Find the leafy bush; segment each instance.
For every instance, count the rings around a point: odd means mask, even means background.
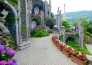
[[[66,32],[72,32],[72,31],[69,27],[68,29],[67,27]]]
[[[84,31],[85,34],[91,36],[92,38],[92,34],[90,32]]]
[[[70,28],[70,24],[66,21],[63,21],[62,24],[64,26],[67,28]]]
[[[42,37],[49,36],[49,34],[45,29],[40,26],[36,26],[34,30],[30,33],[31,35],[31,37]]]
[[[63,35],[60,35],[59,38],[59,40],[63,39]]]
[[[8,2],[14,6],[16,6],[18,4],[18,0],[8,0]]]
[[[87,31],[91,33],[92,35],[92,24],[90,24],[87,29]]]
[[[90,53],[86,47],[85,43],[83,48],[79,48],[78,44],[73,41],[69,41],[67,44],[76,50],[81,51],[79,52],[83,52],[89,55],[90,55]]]

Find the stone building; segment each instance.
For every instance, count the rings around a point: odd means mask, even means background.
[[[51,1],[49,0],[49,4],[46,0],[45,1],[41,0],[33,0],[32,3],[33,5],[32,10],[32,14],[38,14],[39,15],[41,11],[41,9],[44,13],[44,17],[49,17],[50,18],[51,17],[50,12],[51,14]]]

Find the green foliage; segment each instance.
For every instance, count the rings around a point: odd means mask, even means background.
[[[70,24],[66,21],[63,21],[62,24],[64,26],[67,28],[70,28]]]
[[[89,23],[88,28],[87,26],[87,31],[91,33],[92,35],[92,19]]]
[[[86,29],[87,31],[88,23],[86,20],[82,20],[83,26],[85,31]]]
[[[51,11],[51,18],[55,19],[54,18],[54,15]]]
[[[0,59],[7,60],[8,62],[8,59],[11,59],[15,56],[10,56],[6,54],[3,54]]]
[[[85,34],[91,36],[92,38],[92,34],[90,32],[86,31],[84,31]]]
[[[14,6],[16,6],[18,4],[18,0],[7,0],[8,2]]]
[[[37,29],[33,30],[30,34],[31,34],[31,37],[42,37],[49,36],[49,34],[46,30],[41,28],[42,29],[35,30]]]
[[[69,41],[67,44],[72,47],[72,48],[81,52],[83,52],[89,55],[90,55],[90,53],[87,48],[85,44],[84,44],[83,48],[79,48],[78,44],[76,43],[74,42],[76,41]]]
[[[73,24],[73,26],[75,26],[81,21],[83,25],[85,31],[86,29],[87,31],[88,23],[87,21],[82,19],[81,17],[78,21]]]
[[[30,19],[31,21],[34,20],[38,21],[41,26],[41,20],[40,16],[36,15],[31,15]]]
[[[67,28],[66,31],[67,32],[72,32],[71,28]]]
[[[53,20],[55,19],[47,19],[46,22],[46,26],[47,26],[51,29],[53,29],[54,25]]]
[[[79,33],[75,34],[75,36],[79,38],[79,34],[77,34]]]
[[[63,35],[60,35],[59,38],[59,40],[63,39]]]
[[[25,32],[26,30],[27,29],[23,26],[21,26],[21,32]]]
[[[7,16],[6,19],[7,23],[11,23],[16,21],[15,20],[14,16],[10,17],[12,16]]]
[[[67,11],[66,16],[70,18],[65,19],[71,24],[74,24],[78,19],[82,18],[84,20],[88,21],[92,19],[92,11],[79,11],[75,12],[68,12]]]
[[[10,39],[9,43],[9,47],[13,49],[17,49],[17,46],[13,35],[10,35],[10,37],[9,41]]]

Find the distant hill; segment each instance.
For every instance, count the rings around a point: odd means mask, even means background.
[[[67,12],[66,15],[66,20],[71,24],[72,24],[81,18],[84,20],[88,21],[92,19],[92,11],[88,11],[84,10],[82,11],[71,12]],[[63,13],[62,16],[63,18]]]

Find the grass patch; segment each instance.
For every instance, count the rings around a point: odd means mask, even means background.
[[[83,48],[79,48],[78,44],[74,41],[70,41],[66,44],[72,47],[74,49],[78,51],[83,52],[86,54],[90,55],[90,53],[85,44],[84,43]]]

